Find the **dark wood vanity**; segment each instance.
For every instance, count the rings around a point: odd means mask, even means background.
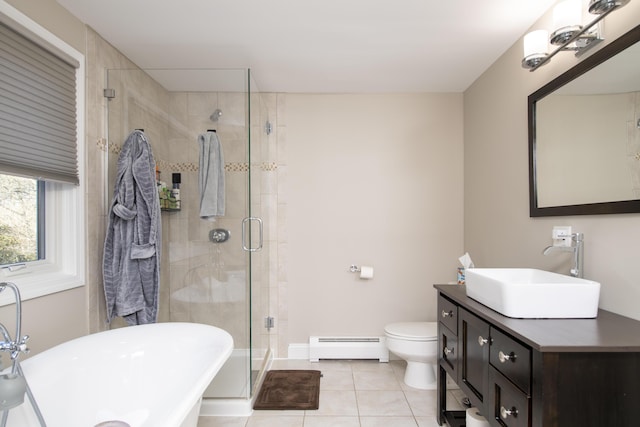
[[[439,340],[438,387],[438,421],[441,426],[446,422],[452,427],[465,426],[465,411],[446,411],[447,373],[451,378],[494,427],[623,427],[640,426],[640,322],[601,309],[596,319],[516,319],[506,317],[467,297],[465,285],[434,285],[438,292],[438,328]]]

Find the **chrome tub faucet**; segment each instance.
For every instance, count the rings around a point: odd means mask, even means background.
[[[9,373],[0,376],[0,409],[2,413],[0,420],[0,427],[6,427],[10,409],[23,404],[25,395],[29,398],[33,409],[41,427],[46,427],[45,421],[26,380],[18,359],[21,354],[25,354],[29,352],[26,343],[30,336],[21,336],[21,299],[19,289],[14,283],[6,282],[0,283],[0,293],[8,288],[12,290],[14,294],[16,303],[16,330],[15,339],[12,339],[6,327],[0,323],[0,332],[2,339],[0,342],[0,352],[9,352],[12,363],[12,367]]]

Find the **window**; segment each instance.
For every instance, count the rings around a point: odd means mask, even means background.
[[[24,300],[84,285],[85,241],[84,187],[82,182],[83,164],[76,159],[83,159],[84,113],[84,59],[83,55],[5,2],[0,2],[0,106],[0,281],[10,281],[17,284]],[[8,293],[1,293],[0,305],[13,304],[13,297]]]
[[[44,182],[31,178],[26,178],[8,175],[0,174],[0,266],[5,266],[25,263],[44,259],[45,230],[44,223],[45,204],[44,199]]]

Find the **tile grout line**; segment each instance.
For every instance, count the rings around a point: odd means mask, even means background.
[[[356,384],[355,374],[353,370],[353,365],[350,364],[349,366],[351,374],[351,379],[353,384],[353,388],[356,405],[357,417],[359,426],[362,427],[362,423],[360,409]]]
[[[417,427],[419,427],[419,424],[414,410],[407,396],[407,391],[409,390],[405,390],[403,389],[402,391],[406,402],[412,415],[413,420],[416,426]]]

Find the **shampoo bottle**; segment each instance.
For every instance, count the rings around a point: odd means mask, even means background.
[[[173,187],[171,191],[171,195],[175,200],[175,208],[180,210],[181,206],[180,191],[181,178],[181,174],[179,173],[173,173],[172,175],[172,179]]]

